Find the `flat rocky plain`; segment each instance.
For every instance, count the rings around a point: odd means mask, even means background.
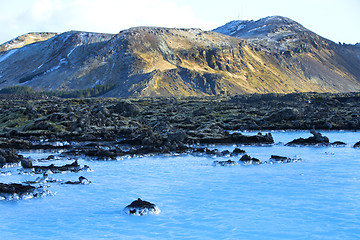
[[[360,129],[360,93],[319,94],[315,93],[295,93],[291,94],[257,94],[222,97],[194,98],[139,98],[129,99],[107,98],[69,99],[41,96],[34,97],[28,96],[2,95],[0,102],[0,148],[28,149],[67,148],[71,154],[84,154],[92,156],[114,157],[126,154],[163,153],[188,151],[190,145],[215,143],[228,144],[267,144],[273,142],[271,135],[256,135],[249,137],[232,131],[241,130],[278,130],[282,129],[351,130]]]

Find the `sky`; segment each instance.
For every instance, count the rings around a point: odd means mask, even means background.
[[[279,15],[293,19],[312,31],[332,41],[353,44],[360,42],[360,0],[228,0],[215,1],[207,0],[83,0],[0,0],[1,11],[0,18],[0,44],[10,40],[20,35],[30,32],[63,32],[73,30],[108,33],[117,33],[122,30],[138,26],[147,26],[193,28],[200,28],[204,30],[211,30],[233,20],[256,20],[268,16]]]

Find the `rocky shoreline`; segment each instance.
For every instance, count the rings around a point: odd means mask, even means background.
[[[38,188],[27,184],[37,184],[41,182],[52,182],[46,174],[51,173],[89,171],[89,166],[81,166],[76,162],[62,166],[35,166],[31,161],[17,154],[17,150],[50,149],[61,149],[64,155],[89,157],[101,159],[110,159],[130,155],[186,153],[226,157],[239,156],[238,162],[232,160],[212,162],[214,166],[254,165],[270,163],[286,163],[300,161],[296,159],[274,155],[269,160],[265,161],[250,157],[242,149],[236,148],[232,152],[206,148],[210,144],[266,145],[275,143],[271,133],[248,135],[243,135],[238,131],[247,130],[285,130],[289,129],[310,130],[313,136],[306,139],[301,138],[292,140],[286,145],[326,145],[341,146],[347,144],[339,141],[330,144],[328,137],[322,135],[318,130],[356,130],[360,129],[360,93],[330,94],[302,93],[304,94],[289,94],[247,95],[231,97],[181,98],[95,99],[77,99],[43,98],[23,100],[19,97],[14,99],[4,98],[0,100],[0,168],[20,164],[23,168],[44,176],[35,181],[29,181],[25,185],[10,183],[2,183],[0,192],[3,199],[15,199],[42,196],[49,193]],[[64,184],[89,184],[89,180],[82,176],[78,181],[69,181]],[[354,145],[355,149],[360,146],[359,142]]]

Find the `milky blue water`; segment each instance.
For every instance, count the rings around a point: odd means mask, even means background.
[[[89,185],[64,185],[57,183],[49,183],[50,189],[56,195],[41,198],[12,201],[0,201],[0,239],[7,239],[332,239],[360,239],[360,149],[355,149],[351,146],[360,139],[360,132],[322,132],[333,141],[341,140],[349,144],[344,147],[288,147],[278,142],[287,142],[298,137],[310,137],[309,132],[272,132],[277,144],[270,146],[240,146],[250,155],[266,162],[272,154],[290,157],[299,156],[302,162],[282,164],[266,164],[251,166],[214,167],[211,163],[215,160],[238,160],[240,157],[217,157],[187,155],[171,156],[159,156],[124,158],[116,161],[93,161],[79,158],[79,163],[89,165],[94,172],[58,174],[51,175],[52,178],[75,181],[81,174],[93,182]],[[161,210],[160,215],[130,216],[123,213],[123,208],[139,197],[156,204]],[[27,180],[34,180],[38,175],[18,175],[15,168],[5,169],[14,173],[10,176],[0,176],[0,182],[21,182]],[[47,165],[51,164],[60,165],[74,161],[60,156],[58,160],[36,163]],[[23,152],[23,155],[37,159],[46,157],[52,153],[34,152]],[[235,145],[213,146],[221,150],[233,150]]]

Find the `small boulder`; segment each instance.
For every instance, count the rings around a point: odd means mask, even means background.
[[[160,209],[154,204],[146,201],[144,201],[139,198],[138,199],[134,201],[129,205],[124,208],[124,212],[130,215],[136,215],[140,216],[148,214],[158,214],[160,213]]]
[[[256,165],[261,164],[261,161],[259,159],[250,157],[250,156],[246,154],[242,156],[239,161],[244,164],[246,165],[250,165],[254,164]]]
[[[220,156],[228,156],[229,154],[229,157],[231,153],[229,152],[231,151],[225,150],[220,152]]]
[[[231,154],[232,156],[241,154],[245,154],[245,150],[243,150],[239,148],[235,148],[232,152]]]

